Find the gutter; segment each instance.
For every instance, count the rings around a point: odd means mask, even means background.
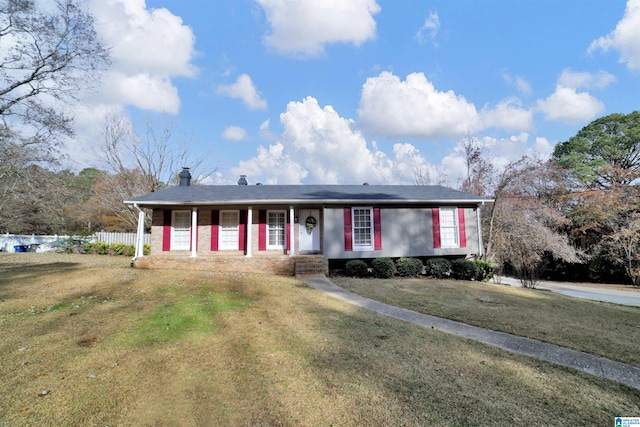
[[[374,204],[378,205],[389,204],[436,204],[477,205],[494,202],[494,199],[436,199],[426,200],[404,199],[304,199],[259,199],[255,200],[232,200],[216,201],[212,200],[192,201],[147,201],[143,202],[137,201],[124,201],[125,204],[133,204],[136,208],[138,204],[143,204],[149,206],[191,206],[214,205],[228,205],[249,204],[253,205],[288,204],[295,204],[299,205],[310,204],[341,205]]]

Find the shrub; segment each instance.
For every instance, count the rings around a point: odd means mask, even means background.
[[[426,273],[431,276],[439,279],[448,277],[451,273],[451,263],[447,259],[441,258],[433,258],[428,260],[427,259],[426,269]]]
[[[345,271],[348,276],[353,277],[366,277],[368,274],[368,266],[365,261],[359,260],[351,260],[346,263],[345,267]]]
[[[143,254],[145,255],[149,255],[151,250],[151,245],[147,243],[143,245]]]
[[[476,280],[480,273],[481,267],[475,262],[470,260],[462,259],[457,259],[451,262],[451,275],[453,279],[460,280]]]
[[[478,259],[473,261],[479,266],[479,273],[475,280],[487,282],[493,277],[494,273],[494,269],[492,265],[488,262]]]
[[[421,260],[416,258],[403,258],[396,259],[396,267],[398,275],[404,277],[414,277],[422,273],[424,266]]]
[[[396,266],[390,258],[382,257],[372,260],[372,268],[374,276],[378,278],[389,278],[393,276],[396,272]]]

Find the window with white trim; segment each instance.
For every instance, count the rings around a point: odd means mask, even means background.
[[[220,224],[218,240],[219,248],[221,250],[238,250],[239,246],[239,211],[220,211]]]
[[[366,208],[352,208],[352,215],[353,245],[353,250],[373,250],[374,243],[373,234],[374,233],[373,226],[373,209],[368,207]]]
[[[171,244],[171,250],[189,250],[190,248],[191,237],[190,233],[191,221],[191,211],[185,210],[174,210],[172,213]]]
[[[267,249],[285,249],[286,225],[286,211],[267,211]]]
[[[441,247],[445,248],[448,247],[450,248],[459,247],[459,238],[458,225],[457,208],[453,207],[448,207],[444,208],[440,208],[440,229]]]

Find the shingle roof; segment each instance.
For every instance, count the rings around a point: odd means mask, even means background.
[[[176,186],[127,200],[124,203],[142,206],[173,205],[205,205],[238,204],[313,203],[333,204],[360,203],[392,204],[397,203],[414,204],[435,203],[454,203],[477,204],[493,200],[440,186],[404,185],[195,185],[193,186]]]

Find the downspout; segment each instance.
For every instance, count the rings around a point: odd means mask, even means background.
[[[134,257],[131,261],[132,266],[136,259],[144,257],[144,225],[145,215],[144,211],[140,209],[136,202],[132,205],[139,211],[137,231],[136,238],[135,253]]]

